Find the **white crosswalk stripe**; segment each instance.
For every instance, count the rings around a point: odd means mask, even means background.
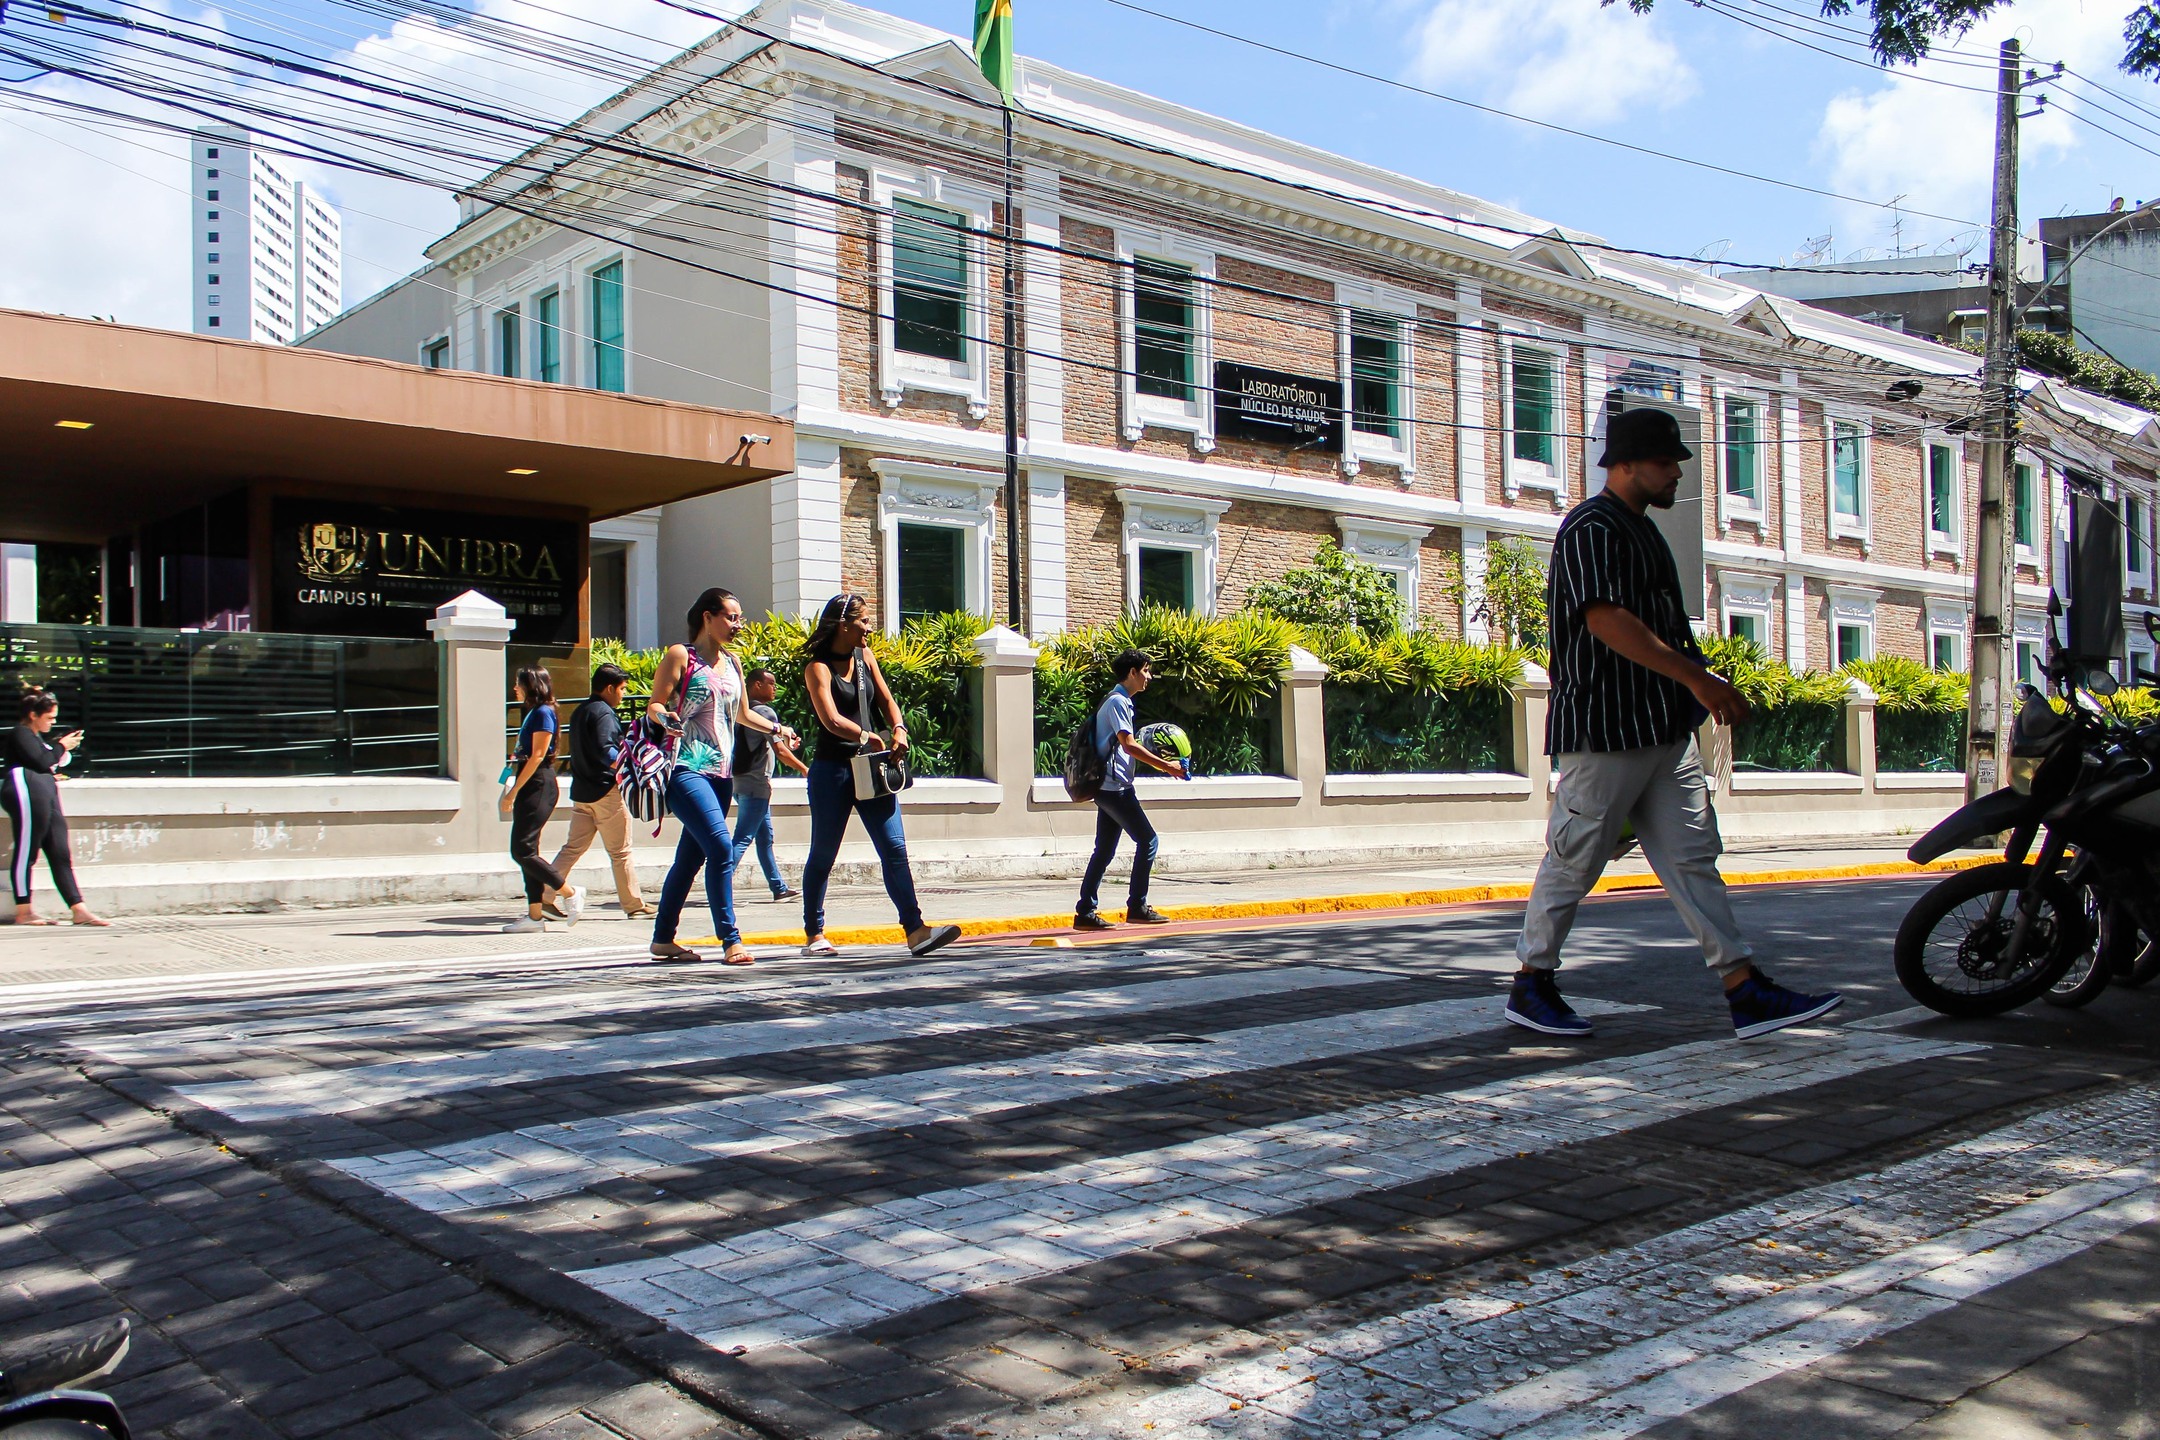
[[[1217,1363],[1173,1352],[1161,1365],[1199,1378],[1136,1403],[1119,1418],[1121,1434],[1173,1436],[1247,1408],[1332,1435],[1375,1427],[1406,1440],[1619,1440],[1948,1309],[1960,1301],[2160,1217],[2160,1087],[2147,1086],[2044,1113],[1895,1166],[1782,1197],[1527,1279],[1481,1287],[1477,1293],[1310,1335],[1294,1346]],[[1584,1358],[1554,1366],[1540,1340],[1559,1345]]]
[[[1010,1026],[1086,1020],[1340,986],[1370,985],[1387,978],[1368,972],[1309,967],[1286,967],[1041,994],[1011,995],[939,1005],[881,1007],[475,1050],[470,1049],[343,1069],[315,1069],[255,1079],[182,1087],[187,1099],[248,1122],[342,1113],[461,1090],[727,1060],[821,1046],[860,1044]],[[97,1042],[100,1053],[121,1048],[116,1042]]]
[[[578,1271],[583,1281],[720,1348],[756,1348],[849,1328],[982,1288],[1027,1280],[1360,1193],[1431,1178],[1513,1155],[1616,1134],[1690,1113],[1919,1059],[1964,1053],[1978,1047],[1895,1036],[1832,1031],[1789,1031],[1747,1047],[1712,1041],[1562,1068],[1453,1092],[1394,1100],[1125,1155],[1092,1159],[1013,1179],[834,1212],[665,1256]]]
[[[1212,1033],[1201,1044],[1142,1042],[1076,1048],[1018,1060],[949,1066],[538,1126],[433,1147],[337,1160],[337,1168],[429,1211],[441,1213],[570,1194],[604,1180],[913,1124],[968,1119],[1018,1107],[1056,1103],[1156,1083],[1263,1069],[1426,1043],[1495,1028],[1503,1001],[1497,998],[1436,1002]],[[1590,1017],[1624,1013],[1646,1007],[1586,1000],[1577,1008]]]

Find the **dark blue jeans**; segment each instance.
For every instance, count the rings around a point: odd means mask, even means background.
[[[726,817],[732,794],[732,780],[677,768],[670,777],[668,792],[670,810],[682,826],[677,850],[658,902],[653,939],[656,944],[674,941],[693,878],[703,866],[707,896],[717,938],[723,945],[738,943],[740,936],[733,910],[732,877],[735,853]]]
[[[1089,915],[1097,911],[1101,882],[1116,853],[1121,834],[1130,834],[1136,847],[1128,889],[1128,910],[1135,910],[1146,906],[1152,866],[1160,848],[1157,835],[1134,790],[1100,791],[1096,797],[1098,820],[1095,844],[1083,878],[1076,913]]]
[[[820,934],[824,928],[824,904],[831,872],[843,839],[851,810],[861,817],[881,864],[884,883],[903,930],[911,933],[924,925],[908,861],[897,796],[890,795],[857,802],[850,767],[844,762],[821,758],[812,761],[806,781],[811,820],[811,842],[802,882],[806,938]]]
[[[777,860],[770,797],[744,794],[737,796],[737,813],[733,834],[733,865],[737,870],[754,842],[762,873],[775,898],[784,894],[788,887]]]

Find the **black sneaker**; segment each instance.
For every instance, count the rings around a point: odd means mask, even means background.
[[[1126,918],[1128,923],[1156,925],[1169,923],[1171,918],[1148,905],[1144,904],[1137,908],[1128,910]]]
[[[11,1400],[51,1390],[77,1388],[114,1370],[126,1356],[130,1341],[130,1324],[124,1316],[106,1325],[88,1338],[8,1357],[0,1366],[0,1399]]]
[[[1574,1011],[1560,995],[1552,970],[1538,970],[1526,974],[1518,973],[1503,1015],[1509,1023],[1544,1034],[1569,1037],[1585,1037],[1592,1033],[1591,1022]]]
[[[1094,911],[1076,913],[1072,925],[1074,930],[1101,931],[1116,928],[1115,922],[1111,922]]]
[[[1752,1038],[1815,1019],[1834,1009],[1842,1003],[1843,995],[1834,991],[1811,995],[1795,992],[1779,986],[1757,968],[1727,995],[1736,1038]]]

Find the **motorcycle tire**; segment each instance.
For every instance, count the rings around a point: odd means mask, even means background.
[[[2139,988],[2160,975],[2160,942],[2139,930],[2124,951],[2122,960],[2111,978],[2114,985],[2124,988]]]
[[[2107,988],[2122,967],[2118,958],[2124,950],[2124,926],[2134,936],[2136,926],[2123,905],[2104,902],[2098,890],[2088,885],[2077,891],[2083,904],[2087,937],[2092,941],[2073,955],[2070,965],[2042,997],[2049,1005],[2065,1008],[2082,1008]]]
[[[2023,958],[2014,969],[2005,971],[1995,957],[2015,924],[2019,894],[2034,877],[2031,865],[2002,861],[1956,873],[1924,893],[1899,927],[1894,950],[1897,978],[1914,1000],[1945,1015],[1970,1018],[2000,1014],[2030,1002],[2054,986],[2085,946],[2084,906],[2059,875],[2038,877],[2039,907]],[[1997,920],[1986,926],[1986,908],[1998,896],[2005,897]]]

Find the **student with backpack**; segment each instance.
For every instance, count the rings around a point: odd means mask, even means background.
[[[1075,930],[1107,930],[1114,925],[1098,913],[1099,891],[1104,876],[1115,855],[1121,835],[1131,835],[1135,847],[1128,892],[1127,919],[1135,923],[1160,924],[1169,919],[1147,904],[1152,866],[1158,852],[1158,837],[1134,790],[1135,761],[1163,774],[1183,778],[1189,773],[1185,762],[1163,759],[1137,740],[1133,700],[1152,682],[1150,657],[1137,650],[1127,650],[1114,657],[1111,668],[1117,682],[1093,715],[1091,752],[1101,760],[1102,775],[1093,798],[1098,809],[1095,845],[1083,878],[1074,921]]]
[[[629,681],[626,672],[612,663],[601,663],[591,675],[588,699],[576,708],[569,722],[567,748],[571,764],[573,813],[567,839],[553,859],[553,870],[567,879],[598,836],[610,857],[618,899],[626,919],[649,914],[636,874],[628,814],[616,785],[616,770],[622,747],[623,729],[617,712]],[[543,908],[550,914],[567,919],[554,889],[543,893]]]

